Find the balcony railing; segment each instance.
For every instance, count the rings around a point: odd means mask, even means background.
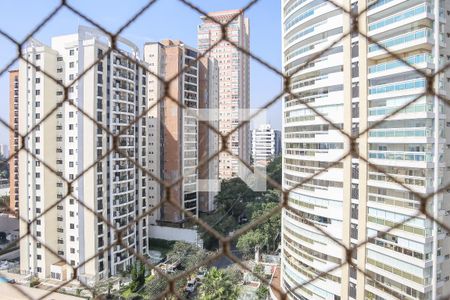
[[[376,44],[371,44],[369,47],[369,52],[373,52],[375,51],[382,50],[382,49],[378,44],[379,44],[387,48],[393,47],[399,45],[408,43],[412,41],[428,37],[432,37],[433,36],[433,32],[432,30],[428,28],[423,28],[425,29],[421,29],[414,32],[408,33],[389,39],[381,41]]]

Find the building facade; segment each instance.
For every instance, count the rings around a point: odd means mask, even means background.
[[[246,118],[247,111],[250,106],[250,80],[249,82],[250,71],[249,58],[230,43],[226,41],[219,42],[222,37],[222,30],[220,25],[205,17],[201,17],[203,22],[198,29],[198,50],[203,53],[213,46],[215,46],[211,51],[207,52],[207,56],[214,58],[218,61],[219,71],[219,129],[222,134],[227,134],[237,127],[242,120]],[[241,10],[231,10],[227,11],[215,12],[208,15],[223,24],[227,23],[236,17],[227,27],[227,34],[230,40],[237,46],[247,50],[249,49],[249,39],[250,31],[248,18],[246,18]],[[248,124],[246,124],[233,134],[228,141],[228,149],[236,156],[238,156],[246,162],[250,162],[249,128]],[[239,170],[238,160],[228,153],[222,152],[219,156],[219,178],[224,179],[238,176]]]
[[[272,129],[271,124],[263,124],[258,127],[252,130],[251,139],[252,137],[252,156],[253,164],[256,165],[266,166],[273,158],[280,155],[281,151],[281,136],[280,131]]]
[[[421,214],[415,217],[421,204],[418,196],[411,191],[426,195],[447,184],[449,159],[445,144],[450,133],[447,124],[449,109],[436,97],[423,94],[427,85],[426,78],[359,34],[351,34],[338,41],[343,34],[350,31],[352,24],[349,16],[330,2],[318,0],[304,1],[288,0],[282,2],[283,72],[292,77],[290,83],[291,93],[283,98],[283,187],[289,189],[316,173],[321,173],[289,193],[289,207],[284,209],[282,217],[282,286],[292,299],[437,299],[449,293],[449,236],[437,225]],[[449,5],[448,1],[394,0],[373,2],[344,0],[336,2],[353,13],[364,12],[358,22],[359,30],[426,74],[431,74],[448,62]],[[448,224],[450,194],[446,191],[434,196],[426,209],[435,217]],[[358,137],[356,145],[359,155],[408,187],[408,190],[355,155],[350,155],[335,164],[350,148],[348,140],[338,129]],[[361,244],[351,257],[362,273],[348,264],[336,269],[346,258],[345,252],[333,239],[349,248]],[[447,70],[436,78],[434,89],[445,95],[448,88],[449,75]],[[379,123],[375,123],[397,110],[398,114]],[[301,285],[332,269],[334,270],[307,284]],[[396,224],[405,221],[403,225],[384,233]],[[417,98],[415,102],[404,108],[401,106]],[[326,118],[319,117],[311,107]]]
[[[54,37],[49,47],[33,39],[24,49],[24,55],[38,70],[22,59],[19,69],[19,133],[32,132],[25,140],[26,146],[37,158],[21,151],[19,155],[19,170],[20,216],[26,220],[33,220],[31,231],[38,241],[28,236],[20,241],[20,267],[22,272],[44,278],[63,280],[72,276],[72,267],[82,264],[77,273],[79,279],[88,283],[103,279],[127,270],[135,259],[126,248],[131,248],[143,254],[147,253],[149,216],[137,220],[136,216],[149,208],[148,195],[153,192],[148,184],[151,180],[146,172],[141,171],[130,159],[146,168],[150,160],[150,116],[144,116],[135,123],[134,119],[148,108],[146,72],[132,60],[139,60],[139,51],[135,45],[122,38],[117,41],[121,51],[107,52],[110,46],[107,36],[97,30],[81,26],[76,34]],[[57,108],[45,121],[41,121],[62,99],[69,99],[76,107],[67,103]],[[117,240],[116,229],[122,229],[122,246],[107,247]],[[27,232],[27,224],[21,221],[21,236]],[[58,82],[68,85],[68,95],[64,95],[64,91]],[[42,74],[41,70],[52,75],[57,82]],[[115,228],[110,228],[103,220],[108,220]],[[51,253],[46,247],[54,250],[58,256]],[[76,77],[87,69],[81,79]],[[111,134],[120,134],[116,139]],[[117,149],[109,153],[112,148]],[[97,64],[91,67],[98,60]]]
[[[199,62],[197,61],[198,53],[195,49],[184,44],[180,41],[170,40],[165,40],[160,42],[144,44],[144,60],[150,65],[150,70],[162,78],[167,80],[180,73],[167,88],[168,95],[164,95],[164,87],[162,82],[158,80],[152,80],[148,87],[156,104],[156,119],[160,121],[159,127],[160,135],[160,177],[168,183],[176,183],[170,194],[171,200],[193,214],[198,215],[199,206],[198,199],[198,121],[196,116],[199,105]],[[187,221],[188,217],[178,208],[168,203],[163,203],[156,222],[161,225],[180,227]],[[167,195],[162,191],[160,199],[164,199]]]
[[[218,129],[219,125],[218,114],[219,116],[219,70],[217,60],[213,58],[203,57],[199,62],[199,140],[198,146],[199,148],[199,167],[198,171],[199,181],[199,212],[208,213],[214,211],[216,207],[215,198],[218,192],[219,184],[219,157],[217,153],[219,150],[219,136],[213,131],[211,127]]]
[[[10,155],[16,154],[20,148],[20,138],[18,133],[19,125],[19,74],[18,70],[13,70],[9,72],[9,108],[10,128],[15,131],[9,130],[9,151]],[[17,214],[19,207],[19,170],[18,155],[14,155],[9,162],[10,177],[9,184],[10,191],[9,194],[10,200],[9,205],[10,211],[13,211]]]

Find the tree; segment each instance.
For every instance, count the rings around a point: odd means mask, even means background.
[[[213,214],[203,216],[202,219],[220,233],[225,236],[239,227],[239,218],[246,209],[249,204],[256,202],[261,195],[261,193],[252,191],[239,177],[227,180],[223,180],[221,184],[221,191],[216,196],[215,200],[217,208]],[[206,231],[202,229],[202,238],[206,249],[215,249],[218,245],[218,240]]]
[[[167,257],[171,259],[180,261],[180,265],[182,269],[189,269],[196,265],[200,262],[204,260],[208,257],[208,253],[203,249],[194,244],[187,243],[183,242],[176,242],[173,246],[171,250],[167,253]]]
[[[269,177],[273,180],[279,184],[281,184],[282,178],[282,158],[283,157],[280,156],[276,157],[268,164],[266,170],[268,178]],[[270,188],[274,188],[274,186],[269,183],[268,182],[268,187]]]
[[[9,162],[8,157],[3,157],[5,156],[0,155],[0,178],[9,178]]]
[[[248,258],[254,251],[255,247],[265,248],[267,252],[277,249],[277,243],[281,228],[281,219],[280,214],[275,214],[261,224],[239,237],[237,244],[237,248]],[[266,215],[278,205],[276,202],[268,202],[266,203],[262,203],[260,207],[256,208],[252,215],[252,220],[255,220],[260,217]]]
[[[145,267],[140,261],[139,265],[135,263],[132,267],[131,270],[131,283],[129,284],[129,288],[133,293],[136,292],[141,289],[145,282]]]
[[[256,295],[258,300],[262,300],[267,299],[268,291],[268,290],[267,286],[261,283],[256,292]]]
[[[240,290],[236,283],[230,275],[227,270],[220,270],[214,267],[209,270],[209,271],[203,280],[202,284],[200,288],[200,300],[234,300],[238,299]]]

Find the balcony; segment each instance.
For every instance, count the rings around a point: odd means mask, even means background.
[[[369,159],[373,159],[394,160],[407,161],[428,162],[432,162],[433,158],[432,154],[420,152],[393,151],[369,151]]]
[[[369,74],[382,73],[399,68],[405,67],[403,68],[412,69],[404,62],[400,60],[393,60],[387,62],[375,65],[370,66],[368,69]],[[427,53],[420,54],[414,55],[404,59],[409,65],[416,66],[425,63],[432,64],[433,60],[431,54]]]
[[[378,44],[370,44],[368,48],[368,58],[375,59],[379,59],[390,56],[385,50],[378,45],[379,44],[387,49],[392,52],[411,51],[424,48],[431,51],[432,47],[434,43],[433,37],[433,33],[432,29],[428,28],[423,28],[412,32],[408,32],[404,34],[391,38],[384,40],[378,41]]]
[[[418,15],[426,13],[432,13],[431,5],[427,4],[421,4],[421,5],[405,10],[397,14],[389,16],[380,20],[378,20],[369,24],[368,29],[370,31],[378,30],[379,29],[411,18]]]
[[[386,84],[373,86],[369,88],[369,95],[376,95],[388,93],[399,92],[403,92],[406,90],[410,90],[419,89],[423,91],[421,92],[425,91],[426,84],[426,79],[422,78],[418,78],[420,79],[415,79],[407,81]]]

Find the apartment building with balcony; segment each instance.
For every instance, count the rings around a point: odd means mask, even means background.
[[[21,151],[19,155],[19,171],[20,215],[24,220],[31,221],[31,233],[37,240],[29,236],[20,241],[20,268],[23,273],[59,280],[71,278],[74,266],[80,266],[77,271],[78,279],[88,283],[103,279],[126,270],[135,260],[128,247],[142,254],[147,253],[149,216],[137,220],[136,216],[146,211],[149,207],[148,195],[154,192],[149,185],[152,181],[146,172],[142,172],[130,158],[147,170],[151,161],[151,116],[144,116],[134,123],[135,118],[148,108],[147,91],[147,74],[135,61],[140,61],[138,48],[128,40],[121,38],[117,40],[120,51],[108,51],[111,45],[107,36],[98,30],[80,26],[76,34],[53,37],[49,46],[32,39],[23,50],[27,61],[21,59],[19,68],[19,133],[32,132],[25,139],[25,145],[36,157]],[[121,238],[123,245],[109,246],[117,240],[116,229],[123,229]],[[27,223],[21,222],[20,231],[23,236],[27,231]],[[64,96],[64,89],[58,83],[68,86],[68,94]],[[71,102],[57,106],[64,98]],[[115,228],[110,228],[103,220],[109,221]],[[58,257],[51,253],[47,247],[56,252]],[[45,75],[41,71],[52,76],[55,80]],[[112,136],[121,133],[116,139]]]
[[[202,16],[202,23],[198,28],[198,50],[203,53],[213,46],[215,47],[205,55],[217,59],[219,68],[219,129],[222,134],[226,134],[230,132],[239,125],[242,120],[246,118],[250,107],[250,68],[249,57],[236,48],[234,45],[226,41],[222,41],[218,43],[222,38],[222,29],[220,25],[209,18]],[[227,36],[235,45],[243,49],[249,50],[250,31],[249,20],[241,10],[230,10],[226,11],[214,12],[207,14],[218,22],[224,24],[231,21],[227,28]],[[228,140],[228,149],[232,152],[234,156],[238,156],[246,162],[250,162],[249,126],[246,124],[238,129]],[[238,160],[230,154],[223,152],[219,156],[219,175],[221,179],[227,179],[238,176],[239,172],[239,167]]]
[[[198,51],[177,40],[164,40],[160,42],[146,43],[144,47],[144,61],[149,64],[150,71],[167,81],[177,75],[168,87],[167,94],[164,94],[164,84],[159,80],[154,79],[147,85],[152,97],[152,102],[155,106],[153,112],[158,124],[160,143],[160,154],[159,158],[160,178],[169,183],[176,184],[172,187],[170,195],[161,190],[160,199],[171,196],[170,200],[194,215],[198,215],[199,207],[198,182],[198,166],[199,150],[198,137],[199,129],[197,115],[199,104],[199,76],[200,69],[198,59]],[[182,227],[188,218],[185,213],[171,203],[167,202],[161,206],[157,218],[153,220],[159,225],[177,227]]]
[[[9,72],[9,125],[12,130],[9,131],[9,155],[12,155],[18,152],[20,148],[20,138],[18,133],[19,123],[19,71],[17,70],[13,70]],[[10,199],[9,204],[9,208],[17,214],[19,206],[19,170],[18,155],[14,155],[9,162],[10,177],[9,182],[10,191],[9,195]]]
[[[270,124],[262,124],[257,128],[253,129],[251,134],[252,142],[252,156],[253,164],[256,165],[266,166],[272,159],[281,154],[281,135],[280,131],[273,129]]]
[[[208,213],[214,211],[216,207],[215,198],[219,189],[219,157],[218,155],[220,139],[218,134],[212,128],[219,129],[219,69],[217,59],[206,57],[202,57],[199,61],[199,136],[198,140],[199,154],[198,183],[199,181],[199,212]]]
[[[422,214],[416,215],[421,206],[420,198],[414,193],[429,194],[448,184],[449,154],[446,145],[450,131],[448,125],[449,110],[443,102],[431,95],[423,95],[427,86],[426,78],[422,74],[386,52],[383,48],[355,33],[335,42],[352,28],[349,16],[330,2],[318,0],[284,0],[282,4],[283,65],[285,73],[291,76],[290,86],[292,93],[283,98],[283,186],[288,189],[316,173],[320,174],[296,188],[289,195],[289,207],[284,209],[282,217],[282,286],[292,299],[438,299],[449,294],[450,257],[449,234]],[[449,3],[445,1],[399,0],[372,1],[337,1],[352,13],[365,12],[359,20],[359,30],[426,74],[431,74],[449,62]],[[428,213],[449,225],[449,191],[443,191],[432,198],[426,206]],[[351,259],[364,273],[348,265],[336,269],[347,257],[335,240],[349,248],[361,244]],[[358,138],[355,146],[359,154],[377,168],[354,155],[347,156],[337,164],[333,164],[351,149],[348,140],[338,129]],[[450,74],[445,70],[435,80],[433,88],[444,96],[447,92]],[[332,269],[334,270],[307,284],[301,285]],[[377,124],[397,109],[397,114]],[[399,222],[405,223],[385,233]],[[310,106],[326,118],[319,117]],[[402,108],[407,103],[415,99],[414,103]]]

